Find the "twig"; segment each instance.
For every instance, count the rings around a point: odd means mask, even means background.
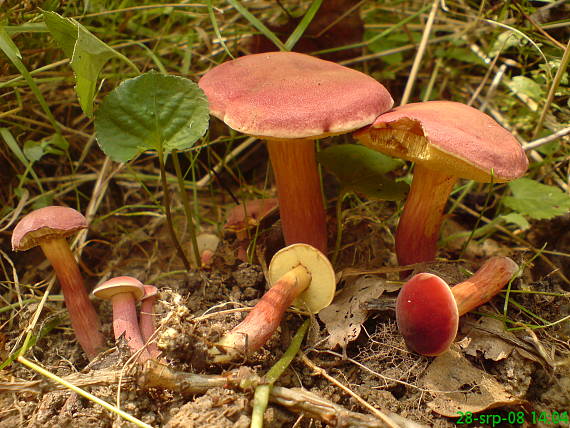
[[[129,414],[117,408],[95,396],[85,391],[64,379],[59,377],[21,356],[16,359],[22,364],[44,376],[58,383],[66,388],[71,390],[89,400],[120,416],[124,419],[140,427],[147,428],[152,428],[152,427]]]
[[[330,382],[348,394],[381,420],[383,421],[385,426],[392,428],[399,428],[387,415],[372,406],[367,402],[347,387],[340,382],[335,378],[331,376],[323,369],[314,364],[304,353],[301,353],[301,360],[310,368],[317,374],[322,376]]]
[[[242,143],[235,148],[216,165],[213,167],[212,171],[208,172],[205,176],[196,182],[196,188],[200,189],[208,185],[217,172],[218,174],[226,164],[230,161],[235,158],[243,151],[255,142],[258,139],[255,137],[249,137]]]
[[[414,59],[408,80],[406,84],[400,105],[404,105],[408,103],[417,75],[418,71],[426,49],[431,31],[439,5],[440,0],[434,0],[425,26],[417,53]]]
[[[570,126],[554,133],[550,135],[533,141],[525,144],[521,147],[526,151],[531,150],[539,147],[545,144],[549,143],[567,135],[570,134]]]
[[[552,103],[556,91],[565,73],[567,68],[570,61],[570,40],[569,40],[561,60],[559,67],[551,85],[543,108],[540,116],[536,126],[533,132],[533,138],[537,138],[536,137],[542,128],[544,121]]]

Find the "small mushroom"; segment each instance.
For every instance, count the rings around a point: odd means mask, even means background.
[[[210,233],[202,233],[197,236],[196,240],[198,249],[198,253],[200,254],[201,267],[208,267],[212,263],[214,255],[221,239],[217,235]]]
[[[155,359],[160,356],[160,352],[153,337],[156,330],[156,325],[154,307],[158,298],[158,289],[153,285],[144,285],[144,295],[142,299],[140,311],[140,318],[139,322],[142,338],[146,345],[151,358]]]
[[[87,228],[87,223],[85,217],[77,211],[71,208],[59,206],[49,206],[31,212],[21,219],[14,229],[12,236],[12,247],[14,251],[24,251],[39,245],[54,269],[63,293],[65,303],[76,338],[89,359],[93,359],[104,347],[105,340],[100,330],[100,323],[97,313],[90,300],[77,263],[66,238],[79,230]]]
[[[127,276],[120,276],[108,280],[100,284],[94,289],[92,293],[95,297],[106,300],[110,300],[113,308],[113,329],[116,341],[123,336],[132,352],[135,353],[141,350],[145,346],[139,326],[136,307],[136,302],[144,297],[145,291],[143,284],[135,278]],[[139,361],[144,362],[150,358],[149,352],[145,349],[140,352]]]
[[[338,64],[295,52],[269,52],[260,54],[247,55],[212,68],[200,79],[199,84],[209,100],[211,114],[222,120],[234,130],[267,139],[270,158],[276,181],[283,232],[286,244],[307,243],[326,253],[327,242],[326,221],[319,175],[315,157],[314,140],[328,136],[347,133],[372,123],[377,116],[392,107],[393,101],[385,87],[371,77]]]
[[[436,356],[446,351],[455,338],[458,328],[459,317],[492,299],[510,280],[518,270],[518,265],[508,257],[493,257],[485,262],[481,268],[470,278],[450,288],[446,282],[436,275],[428,273],[421,273],[414,276],[403,285],[396,301],[396,314],[398,327],[408,347],[419,354],[430,356]]]
[[[306,244],[293,244],[278,251],[272,259],[268,273],[271,287],[263,296],[242,322],[222,337],[220,341],[209,350],[210,362],[223,364],[228,363],[240,356],[249,355],[263,346],[279,326],[287,308],[292,304],[302,309],[307,309],[313,313],[317,313],[331,303],[335,293],[336,284],[334,271],[328,259],[318,249]]]
[[[404,105],[379,116],[372,125],[353,134],[361,143],[383,153],[415,162],[413,180],[396,233],[396,252],[400,266],[434,260],[436,253],[436,246],[448,196],[459,178],[471,179],[481,182],[506,182],[522,176],[528,168],[528,161],[522,148],[512,134],[502,127],[489,116],[474,108],[460,103],[447,101],[431,101]]]

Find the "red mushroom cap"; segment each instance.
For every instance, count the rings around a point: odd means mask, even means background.
[[[267,138],[286,139],[316,138],[329,135],[349,132],[372,123],[379,114],[391,108],[393,101],[385,87],[371,77],[360,72],[334,63],[296,52],[270,52],[246,56],[222,64],[208,71],[199,82],[209,101],[211,114],[219,118],[232,128],[243,133]]]
[[[491,181],[491,175],[495,182],[510,181],[523,175],[528,167],[528,160],[521,146],[511,133],[486,114],[472,107],[461,103],[448,101],[429,101],[401,106],[379,116],[371,126],[359,131],[355,135],[363,144],[382,152],[419,163],[429,168],[443,171],[450,175],[485,182]],[[383,132],[398,133],[397,138],[382,138]]]
[[[14,251],[24,251],[39,245],[40,241],[57,238],[65,238],[78,230],[87,228],[87,222],[84,216],[74,209],[68,207],[58,206],[48,206],[31,212],[22,218],[13,230],[12,237],[12,247]]]
[[[455,299],[448,284],[436,275],[425,273],[420,273],[411,278],[402,288],[396,301],[396,314],[398,327],[408,347],[412,350],[423,355],[438,355],[444,352],[454,340],[458,328],[459,316]]]

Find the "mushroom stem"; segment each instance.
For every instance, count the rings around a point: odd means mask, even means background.
[[[100,322],[95,309],[90,300],[75,258],[65,238],[56,238],[41,241],[40,246],[53,267],[61,287],[73,330],[80,345],[90,360],[94,358],[104,347],[105,340],[100,330]]]
[[[286,310],[292,303],[309,285],[311,281],[311,275],[303,265],[299,265],[284,275],[269,289],[241,323],[225,335],[221,339],[209,352],[212,362],[224,364],[229,362],[239,355],[247,355],[253,353],[264,345],[280,324]]]
[[[136,310],[135,300],[131,292],[124,292],[115,294],[111,299],[113,310],[113,329],[116,341],[124,335],[127,344],[134,354],[143,348],[145,344],[142,337],[138,322]],[[139,356],[138,361],[142,363],[150,358],[150,354],[145,347],[141,352]]]
[[[282,140],[272,139],[267,141],[268,150],[276,181],[282,227],[286,244],[305,243],[313,246],[322,252],[326,254],[327,243],[326,220],[320,181],[315,155],[315,144],[313,140]]]
[[[396,251],[399,264],[404,265],[430,261],[435,258],[440,227],[444,217],[444,210],[448,197],[457,181],[456,177],[430,169],[416,163],[411,188],[404,207],[398,226],[395,239]]]
[[[457,305],[459,316],[463,315],[491,300],[508,282],[519,269],[518,265],[511,259],[507,257],[493,257],[485,262],[484,264],[471,278],[452,287],[451,290]]]
[[[141,304],[140,313],[140,329],[143,341],[145,343],[151,358],[155,359],[159,357],[161,352],[158,348],[153,336],[156,330],[156,326],[154,308],[156,302],[158,298],[156,287],[149,285],[145,285],[145,292],[150,289],[148,297],[144,297]]]

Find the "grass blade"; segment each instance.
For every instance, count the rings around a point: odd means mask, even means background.
[[[278,37],[258,19],[250,12],[237,0],[228,0],[229,3],[260,32],[271,41],[282,51],[288,51],[288,50]]]
[[[321,5],[323,0],[314,0],[299,23],[295,29],[291,34],[285,43],[285,48],[287,51],[291,51],[295,45],[302,36],[314,18]]]

